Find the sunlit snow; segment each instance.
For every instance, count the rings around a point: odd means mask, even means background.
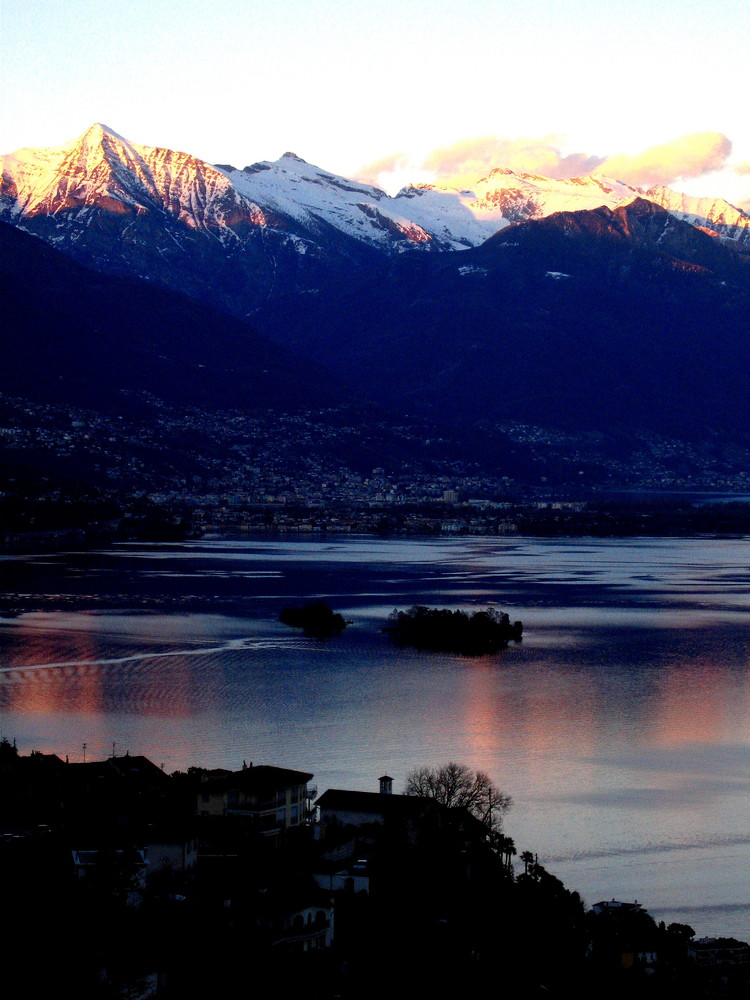
[[[723,237],[750,244],[750,217],[721,199],[696,198],[659,186],[643,192],[620,181],[595,175],[560,180],[498,168],[477,182],[470,192],[430,185],[406,186],[393,197],[376,187],[334,175],[290,153],[243,169],[216,167],[182,152],[137,145],[105,125],[95,124],[76,140],[54,149],[23,149],[3,157],[2,217],[22,226],[24,217],[75,210],[87,225],[86,213],[93,205],[118,214],[156,210],[168,213],[183,224],[226,243],[240,239],[236,226],[281,228],[300,254],[309,251],[323,232],[332,229],[355,241],[393,250],[410,248],[461,249],[477,246],[506,225],[553,214],[606,207],[613,209],[644,196],[683,220]]]

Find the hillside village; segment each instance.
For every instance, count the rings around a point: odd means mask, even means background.
[[[0,452],[8,468],[8,483],[15,481],[14,467],[46,465],[52,489],[84,481],[104,494],[160,497],[175,502],[217,501],[222,497],[239,497],[245,502],[370,503],[417,502],[440,498],[447,489],[468,497],[491,499],[501,493],[546,485],[559,491],[609,484],[610,488],[731,490],[740,492],[748,489],[747,451],[684,442],[648,432],[633,437],[629,453],[616,457],[607,453],[606,443],[581,432],[565,433],[517,421],[477,430],[474,448],[460,447],[444,429],[413,418],[396,427],[368,413],[340,409],[264,414],[174,408],[153,397],[132,401],[145,411],[128,417],[85,408],[39,402],[0,394]]]
[[[108,998],[275,995],[323,998],[499,996],[576,996],[740,998],[750,983],[750,945],[730,939],[694,939],[693,929],[683,924],[657,924],[638,902],[601,901],[589,907],[493,823],[489,826],[466,809],[443,805],[434,798],[394,793],[389,775],[374,776],[371,790],[326,789],[318,795],[313,773],[244,761],[238,770],[191,768],[170,775],[144,756],[128,754],[79,763],[35,750],[25,756],[5,738],[0,744],[0,861],[8,951],[2,974],[16,989],[7,996],[43,996],[73,986],[77,997]],[[41,961],[22,960],[31,940]]]

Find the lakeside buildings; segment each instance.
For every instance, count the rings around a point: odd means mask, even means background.
[[[22,755],[5,739],[0,744],[0,868],[11,946],[0,976],[9,984],[16,973],[35,996],[73,985],[79,996],[91,998],[229,996],[252,986],[281,998],[298,996],[302,983],[309,998],[431,995],[454,998],[470,980],[474,996],[493,990],[499,968],[510,995],[528,996],[541,989],[558,996],[575,985],[578,996],[641,996],[655,984],[666,991],[648,995],[740,999],[750,980],[750,947],[742,942],[699,940],[683,925],[658,926],[638,904],[601,901],[587,915],[579,898],[525,852],[523,874],[512,870],[513,841],[503,836],[500,849],[483,825],[463,809],[446,808],[432,799],[393,793],[391,777],[382,775],[378,791],[328,789],[317,799],[310,772],[246,763],[238,770],[192,768],[169,776],[145,757],[126,755],[85,763],[69,763],[52,754]],[[45,937],[45,962],[31,967],[20,962],[23,941],[43,913],[49,927],[85,929],[80,941],[65,932]]]

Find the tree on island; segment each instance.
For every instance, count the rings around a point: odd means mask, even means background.
[[[425,650],[453,652],[471,655],[479,655],[496,652],[506,647],[511,640],[519,641],[522,637],[523,626],[520,621],[511,623],[508,614],[489,608],[472,613],[444,608],[428,608],[424,606],[414,606],[406,611],[393,610],[385,629],[397,643]]]
[[[503,815],[511,808],[512,799],[495,785],[486,772],[471,769],[465,765],[454,762],[449,762],[443,766],[431,768],[427,767],[416,768],[407,775],[403,794],[433,799],[448,808],[464,808],[483,824],[490,834],[501,834]]]
[[[283,623],[293,627],[302,628],[307,635],[318,637],[327,637],[342,632],[347,623],[341,614],[335,613],[324,601],[311,601],[301,607],[289,607],[282,610],[278,619]]]

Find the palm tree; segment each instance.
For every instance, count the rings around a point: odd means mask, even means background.
[[[516,848],[513,839],[509,837],[504,837],[503,852],[505,865],[508,871],[512,873],[512,857],[517,854]]]

